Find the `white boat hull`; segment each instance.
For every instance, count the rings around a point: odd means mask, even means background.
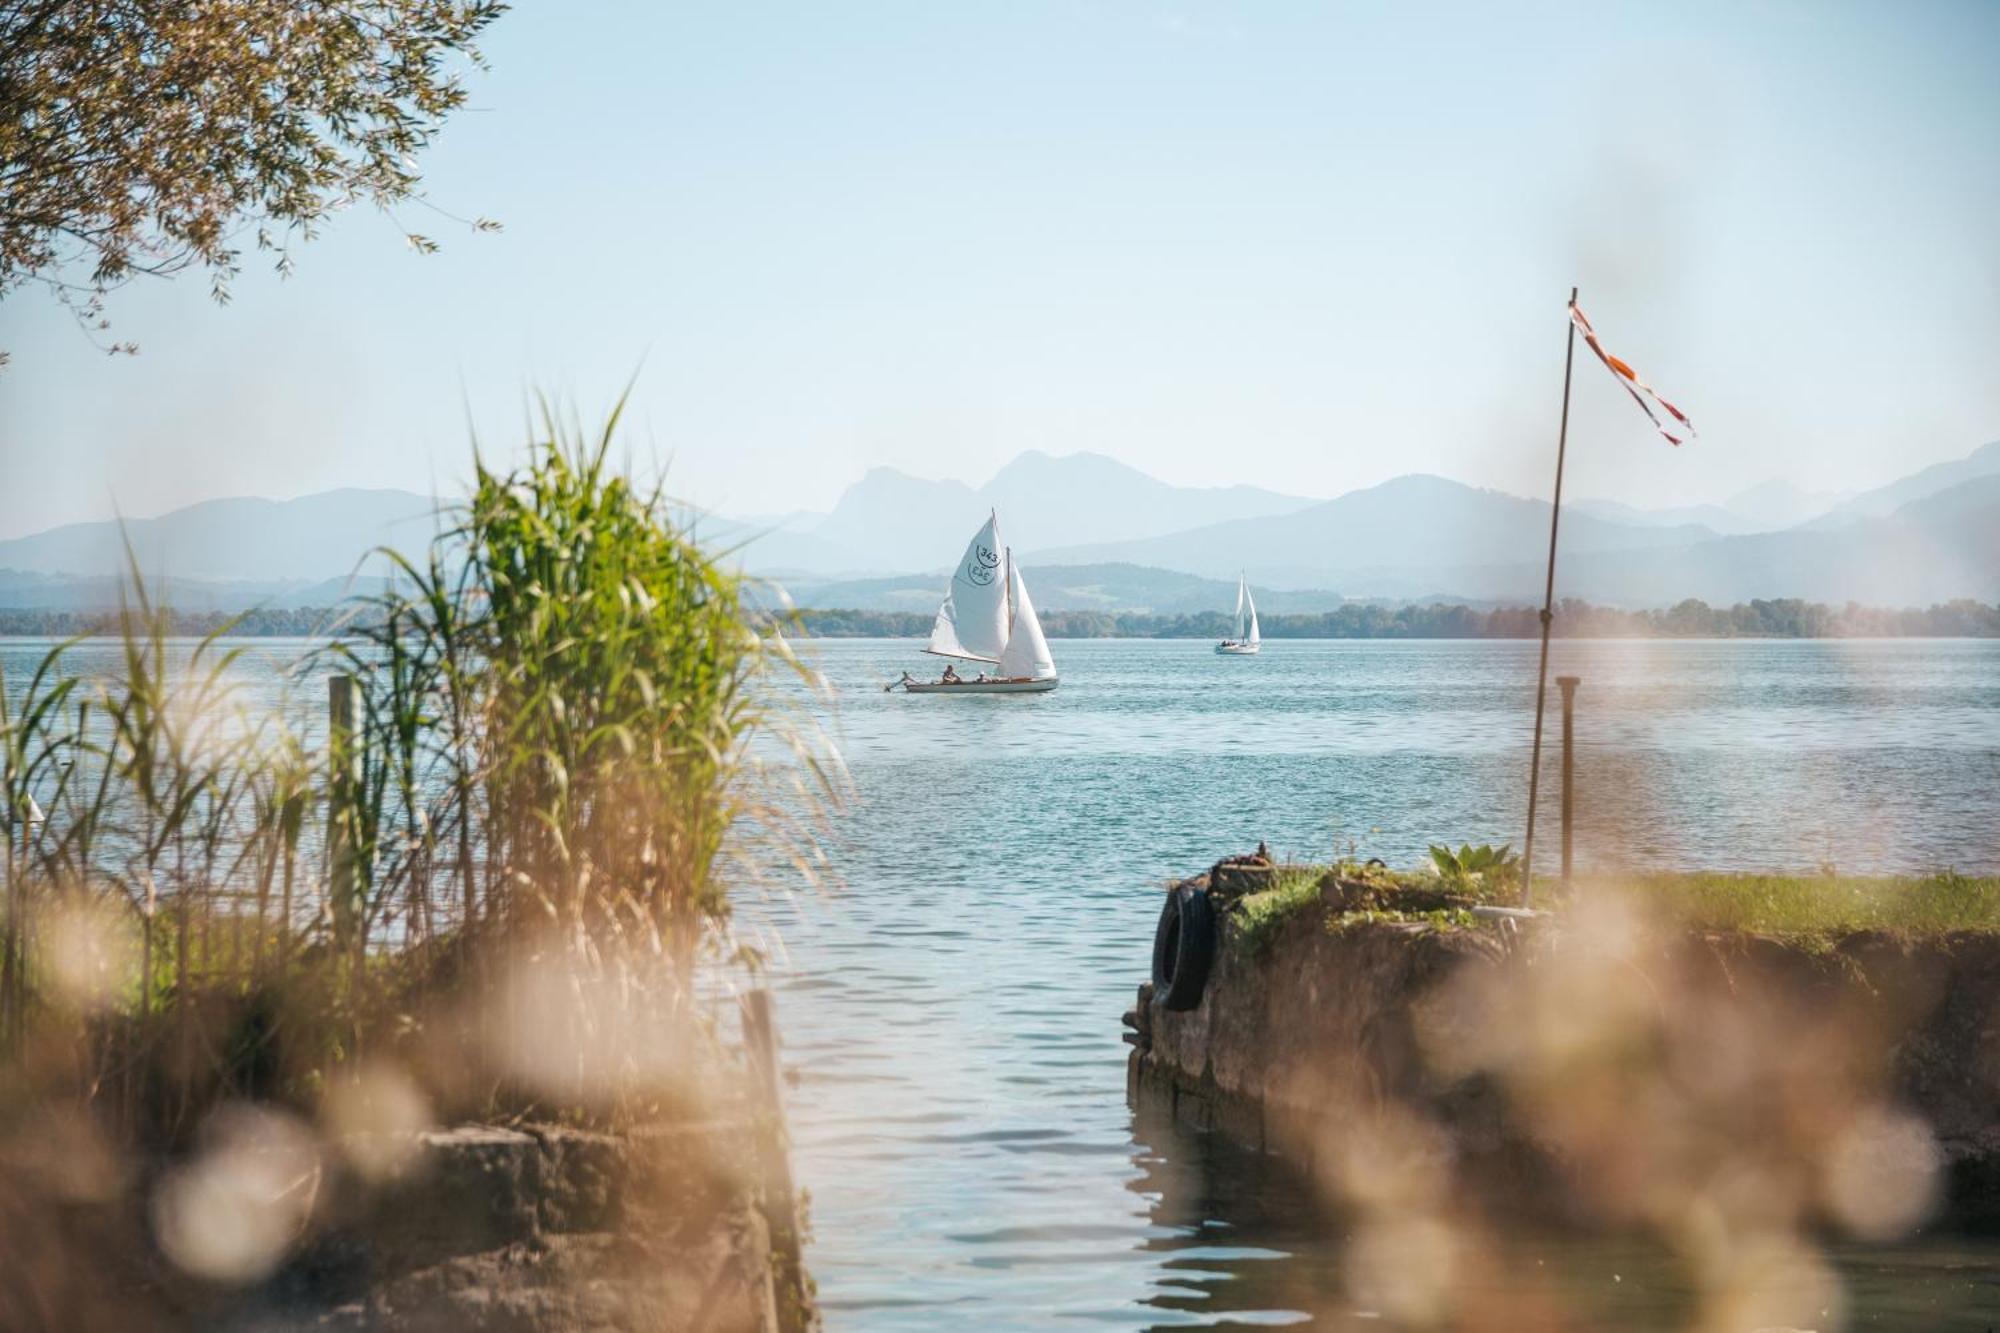
[[[910,694],[998,694],[1047,692],[1055,689],[1059,683],[1057,678],[1040,679],[1012,679],[950,682],[932,681],[924,682],[914,681],[904,682],[901,687]]]
[[[1255,644],[1237,643],[1227,643],[1217,645],[1214,650],[1217,655],[1255,655],[1259,653],[1261,647]]]

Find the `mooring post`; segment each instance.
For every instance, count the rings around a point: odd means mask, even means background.
[[[0,937],[0,1043],[9,1054],[15,1049],[18,1025],[15,999],[17,977],[22,967],[16,956],[19,943],[18,927],[21,912],[19,880],[25,875],[31,843],[24,811],[10,807],[4,831],[6,842],[3,861],[6,875],[4,937]],[[15,835],[17,823],[21,829],[19,861],[16,860]],[[11,790],[5,794],[11,800]]]
[[[24,807],[14,812],[15,819],[7,828],[9,872],[7,882],[6,973],[7,1039],[16,1044],[24,1037],[26,1028],[28,954],[31,946],[27,931],[26,880],[29,874],[37,839],[46,817],[32,793],[23,791]],[[19,822],[21,831],[19,860],[15,860],[11,843],[14,822]]]
[[[1576,676],[1558,676],[1555,680],[1561,691],[1562,707],[1561,810],[1561,877],[1565,885],[1570,881],[1572,870],[1573,760],[1573,729],[1575,692],[1581,680]]]

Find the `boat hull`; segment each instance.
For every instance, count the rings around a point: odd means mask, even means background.
[[[1046,692],[1054,690],[1059,683],[1057,678],[945,682],[905,682],[901,688],[912,694],[1009,694]]]
[[[1261,646],[1253,644],[1220,644],[1215,647],[1214,652],[1219,655],[1255,655],[1259,653]]]

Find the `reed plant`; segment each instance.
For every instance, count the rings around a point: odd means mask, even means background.
[[[115,668],[97,680],[78,674],[73,641],[52,647],[20,690],[0,679],[0,807],[6,834],[0,1033],[8,1049],[6,1105],[60,1087],[170,1140],[186,1134],[207,1105],[239,1095],[309,1106],[341,1072],[398,1049],[457,1110],[644,1115],[700,1030],[695,981],[705,960],[736,955],[728,912],[739,861],[724,861],[747,838],[809,876],[819,864],[819,815],[841,795],[839,758],[787,698],[818,680],[790,649],[784,620],[755,610],[741,578],[689,539],[657,486],[642,486],[610,463],[619,414],[591,433],[546,407],[522,463],[502,468],[476,456],[470,500],[445,512],[428,551],[380,553],[393,575],[384,591],[359,598],[292,672],[293,688],[343,699],[324,732],[305,723],[312,695],[272,712],[247,706],[227,624],[198,641],[173,640],[133,566]]]

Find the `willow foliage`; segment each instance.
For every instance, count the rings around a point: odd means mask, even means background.
[[[95,324],[104,291],[135,273],[168,274],[197,266],[209,269],[218,299],[239,267],[238,232],[253,228],[256,246],[277,252],[281,272],[289,266],[288,241],[309,237],[331,211],[360,200],[386,206],[408,198],[419,188],[415,158],[466,96],[452,62],[479,60],[473,40],[505,7],[496,0],[184,0],[169,4],[108,0],[0,0],[0,297],[29,280],[40,280]],[[428,237],[410,234],[413,247],[431,249]]]

